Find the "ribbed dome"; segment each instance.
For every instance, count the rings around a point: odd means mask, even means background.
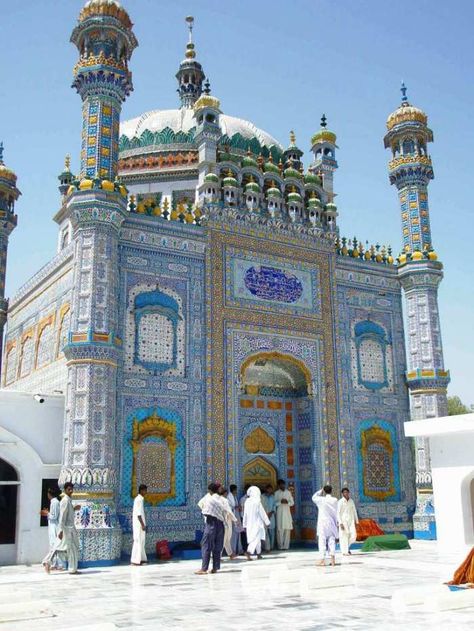
[[[146,132],[155,133],[169,128],[173,133],[187,134],[196,127],[196,120],[192,109],[188,108],[181,109],[155,110],[145,113],[141,116],[121,123],[120,135],[125,136],[129,139],[139,138]],[[245,139],[249,140],[256,138],[260,144],[269,148],[274,146],[281,150],[281,145],[271,135],[255,126],[251,122],[224,114],[219,116],[221,132],[229,137],[239,134]]]
[[[419,122],[426,125],[428,119],[426,113],[422,110],[407,103],[408,102],[403,102],[400,107],[389,115],[386,125],[389,132],[396,125],[403,122]]]
[[[79,17],[79,21],[82,21],[90,17],[97,15],[105,15],[115,17],[121,21],[126,28],[132,28],[132,23],[126,10],[122,6],[118,0],[88,0],[81,11]]]

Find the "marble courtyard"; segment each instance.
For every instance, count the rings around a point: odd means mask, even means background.
[[[474,605],[474,590],[451,592],[442,582],[448,580],[461,560],[458,555],[437,553],[435,542],[411,540],[412,550],[363,554],[356,551],[349,560],[333,569],[315,568],[316,552],[302,550],[271,554],[259,562],[224,562],[221,574],[198,577],[192,573],[199,565],[198,560],[151,564],[138,569],[123,565],[108,568],[84,570],[82,576],[46,575],[40,565],[0,567],[0,629],[10,631],[53,630],[111,631],[118,629],[156,630],[161,628],[198,631],[206,629],[245,629],[248,625],[260,631],[285,629],[299,631],[310,631],[329,628],[359,630],[378,629],[427,629],[459,630],[472,628]]]

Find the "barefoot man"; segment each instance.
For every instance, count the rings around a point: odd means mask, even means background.
[[[331,495],[333,488],[329,485],[325,485],[322,489],[313,495],[312,500],[316,505],[318,509],[317,534],[318,538],[318,546],[320,557],[318,565],[325,566],[325,561],[326,551],[329,551],[331,565],[335,566],[335,549],[336,539],[338,535],[337,518],[337,499]]]

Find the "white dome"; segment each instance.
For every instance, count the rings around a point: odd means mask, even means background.
[[[196,125],[196,120],[192,109],[183,108],[181,109],[159,110],[148,111],[139,117],[121,123],[120,130],[120,136],[124,135],[130,139],[141,136],[147,130],[153,133],[158,132],[168,127],[175,133],[180,132],[186,133]],[[248,121],[220,113],[220,127],[223,133],[230,137],[237,133],[248,139],[256,138],[261,144],[270,147],[274,145],[282,150],[280,143],[270,135]]]

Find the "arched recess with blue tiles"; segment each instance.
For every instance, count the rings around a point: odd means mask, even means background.
[[[126,423],[126,432],[123,445],[122,472],[122,504],[130,507],[141,483],[148,486],[147,501],[153,506],[180,506],[185,504],[185,440],[183,434],[183,422],[181,416],[175,411],[160,407],[138,408],[128,416]]]
[[[357,444],[359,493],[360,502],[374,502],[389,501],[396,502],[400,501],[400,472],[399,467],[398,440],[396,428],[388,421],[377,418],[362,421],[358,427]]]
[[[393,385],[392,350],[392,344],[384,327],[370,319],[358,321],[354,326],[353,349],[353,361],[355,365],[356,387],[375,391],[383,389],[391,389]]]

